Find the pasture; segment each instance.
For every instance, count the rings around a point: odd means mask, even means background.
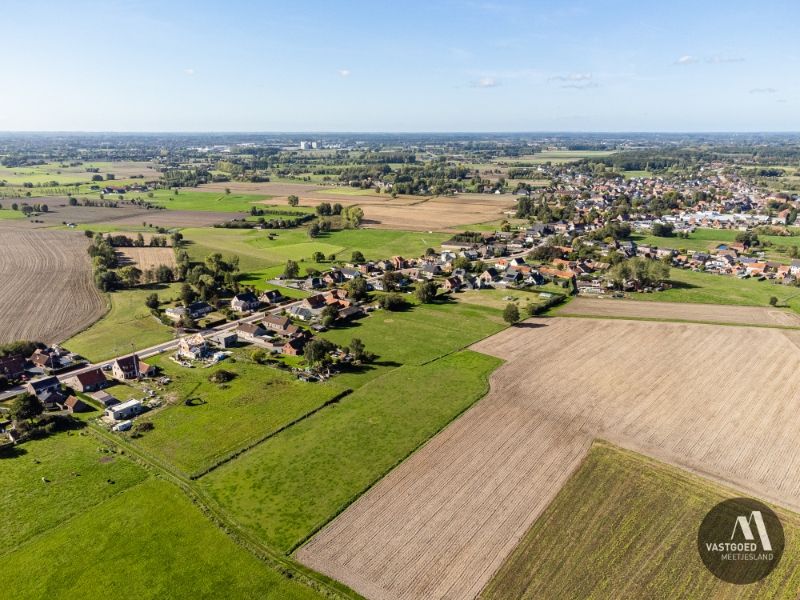
[[[105,360],[128,353],[135,349],[139,350],[172,339],[172,329],[164,325],[154,317],[145,305],[145,298],[152,293],[157,293],[162,301],[178,298],[180,284],[160,284],[108,293],[112,309],[101,319],[91,326],[64,342],[65,347],[95,362]]]
[[[139,197],[146,202],[172,210],[185,211],[235,212],[248,213],[252,206],[262,203],[271,197],[264,195],[255,195],[216,193],[198,191],[194,188],[181,188],[177,195],[171,190],[157,190],[152,192],[153,196],[135,193],[127,194],[132,197]]]
[[[800,383],[800,332],[763,328],[569,318],[532,320],[474,344],[473,349],[507,361],[492,374],[490,393],[342,513],[297,553],[301,561],[375,598],[408,598],[437,596],[470,597],[480,591],[579,464],[596,436],[727,483],[745,492],[796,509],[800,504],[800,484],[794,476],[800,465],[795,433],[800,425],[800,401],[794,391]]]
[[[290,551],[354,500],[376,481],[485,393],[488,374],[500,363],[495,359],[464,350],[423,365],[408,365],[397,368],[365,384],[335,405],[325,408],[202,478],[199,482],[228,514],[263,541],[285,552]]]
[[[263,438],[283,426],[318,408],[344,390],[336,381],[318,384],[300,382],[292,375],[269,366],[259,365],[250,361],[245,352],[237,352],[235,362],[227,360],[214,367],[189,369],[177,365],[164,356],[148,360],[174,381],[166,387],[165,394],[170,402],[169,406],[143,418],[154,423],[155,429],[132,442],[172,464],[187,475],[194,475],[211,467],[230,454]],[[227,384],[215,384],[208,381],[208,377],[219,368],[235,374],[235,378]]]
[[[4,555],[32,538],[60,525],[144,480],[147,473],[124,458],[108,450],[102,442],[82,431],[72,431],[25,443],[17,448],[18,455],[7,458],[0,457],[0,513],[3,517],[4,526],[0,530],[0,555]]]
[[[103,599],[212,598],[264,598],[295,600],[322,598],[312,590],[279,574],[235,543],[205,517],[195,505],[174,486],[160,479],[151,478],[92,507],[85,506],[78,497],[73,500],[77,514],[70,520],[50,530],[2,557],[4,570],[9,573],[30,574],[16,577],[8,584],[16,599],[61,598]],[[42,569],[42,557],[46,557],[47,567]]]
[[[39,340],[48,343],[60,342],[96,321],[107,309],[104,299],[96,289],[92,279],[91,263],[86,250],[89,241],[82,235],[74,232],[16,229],[3,229],[0,237],[2,244],[0,255],[0,343],[21,339]]]
[[[717,502],[739,495],[731,490],[654,460],[600,442],[594,444],[585,461],[527,533],[481,594],[484,600],[532,600],[542,598],[612,598],[630,600],[665,597],[750,599],[795,598],[800,592],[800,553],[797,542],[800,531],[800,516],[779,510],[786,537],[786,551],[777,569],[763,581],[748,586],[728,584],[712,576],[701,563],[697,554],[695,534],[704,516]]]
[[[339,261],[349,261],[354,250],[361,251],[367,259],[388,258],[399,254],[408,257],[420,256],[429,247],[436,247],[449,236],[441,234],[433,234],[414,232],[356,229],[330,232],[313,239],[309,238],[304,229],[262,231],[226,229],[187,229],[182,232],[189,243],[187,250],[193,260],[201,260],[210,253],[219,252],[224,255],[237,254],[240,258],[240,268],[246,276],[245,283],[263,289],[267,279],[280,275],[288,259],[298,261],[302,275],[307,267],[324,271],[332,266],[329,262],[317,263],[312,260],[312,255],[319,250],[327,257],[333,253]],[[268,235],[273,233],[274,239],[270,240]]]

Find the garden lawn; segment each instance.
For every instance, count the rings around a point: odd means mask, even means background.
[[[703,565],[697,552],[697,530],[706,513],[718,502],[739,494],[678,469],[604,443],[596,443],[584,462],[526,534],[480,596],[485,599],[510,600],[549,598],[608,598],[629,599],[652,598],[796,598],[800,589],[800,552],[798,542],[800,519],[796,514],[779,511],[786,537],[785,553],[776,570],[762,581],[748,585],[728,584],[714,577]]]
[[[157,479],[150,479],[91,509],[78,500],[74,502],[80,514],[74,519],[2,558],[4,573],[13,574],[4,585],[10,596],[18,600],[47,598],[52,600],[71,598],[84,600],[143,599],[159,599],[238,598],[296,600],[321,598],[313,590],[284,577],[238,546],[210,521],[172,484]]]
[[[150,360],[173,380],[166,388],[166,395],[177,403],[140,419],[151,421],[156,427],[133,442],[151,453],[161,457],[188,475],[194,475],[214,465],[232,453],[259,440],[283,426],[318,408],[345,389],[335,380],[317,384],[300,382],[292,375],[272,367],[253,363],[241,352],[236,361],[226,360],[211,368],[184,368],[163,356]],[[237,375],[228,384],[215,384],[208,381],[209,376],[220,368]]]
[[[162,302],[172,298],[178,298],[180,284],[157,285],[118,291],[109,294],[111,309],[106,315],[87,329],[64,342],[63,346],[95,362],[105,360],[169,340],[173,337],[172,329],[164,325],[154,317],[144,303],[147,296],[154,292],[158,294]]]
[[[366,384],[337,404],[326,408],[200,479],[200,483],[235,520],[267,543],[285,552],[291,551],[327,522],[401,461],[485,394],[488,388],[488,376],[500,363],[499,359],[469,351],[461,351],[423,365],[409,365],[396,369]]]
[[[16,447],[10,456],[0,454],[0,513],[4,523],[0,530],[0,556],[42,532],[57,526],[82,513],[92,510],[94,506],[146,479],[146,472],[131,462],[109,451],[103,443],[85,433],[74,431],[59,433],[40,440],[26,442]]]

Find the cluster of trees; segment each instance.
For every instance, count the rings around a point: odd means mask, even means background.
[[[120,234],[109,234],[106,238],[113,247],[168,247],[169,245],[166,237],[156,235],[151,237],[149,241],[145,244],[144,236],[139,232],[135,238]],[[176,236],[178,240],[182,239],[182,234],[175,232],[172,236],[172,244],[176,246]]]
[[[343,207],[340,203],[336,203],[332,205],[327,202],[321,202],[315,209],[316,214],[320,216],[332,216],[339,215],[343,212]]]
[[[202,263],[188,265],[185,277],[186,282],[182,288],[181,293],[183,302],[187,305],[199,298],[205,301],[215,301],[227,293],[236,293],[240,292],[239,279],[240,275],[239,268],[239,257],[235,255],[228,257],[224,257],[219,253],[212,253],[207,256]]]
[[[610,268],[608,275],[609,279],[617,289],[621,289],[627,284],[631,284],[637,289],[656,286],[668,280],[670,275],[670,267],[663,262],[642,257],[636,257],[623,261]]]
[[[94,233],[86,231],[86,235],[92,237],[92,241],[87,250],[92,259],[95,285],[100,290],[106,292],[114,291],[123,287],[134,287],[143,283],[168,283],[184,277],[188,264],[188,256],[185,251],[178,249],[183,236],[178,231],[172,235],[172,241],[176,248],[177,272],[167,265],[160,265],[149,268],[143,271],[134,265],[128,265],[120,268],[117,255],[111,240],[121,241],[127,246],[129,241],[131,246],[138,245],[138,240],[132,240],[126,236],[112,236],[104,237],[102,233]],[[154,237],[150,245],[154,245],[153,240],[159,239],[158,245],[166,245],[166,238]],[[145,244],[142,238],[141,243]]]

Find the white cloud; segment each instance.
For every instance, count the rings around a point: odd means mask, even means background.
[[[340,77],[346,78],[350,76],[352,72],[348,69],[340,69],[337,71]]]
[[[573,83],[569,83],[559,86],[564,89],[575,89],[579,90],[592,89],[600,87],[598,83],[591,81],[584,81],[586,82]]]
[[[706,62],[712,64],[717,64],[740,63],[745,62],[745,59],[742,57],[729,57],[716,55],[706,59]]]
[[[186,68],[185,70],[184,68],[184,73],[188,76],[193,76],[195,73],[195,69],[193,68]]]
[[[552,76],[548,79],[552,81],[571,82],[583,82],[588,81],[592,79],[592,73],[571,73],[566,75],[560,75]]]
[[[491,88],[499,86],[500,82],[496,78],[488,76],[485,76],[480,78],[476,81],[472,83],[472,87],[483,88]]]
[[[693,56],[689,55],[683,55],[675,61],[675,64],[680,65],[690,65],[699,62],[699,59]]]
[[[749,94],[773,94],[777,93],[777,89],[770,87],[763,88],[753,88],[749,90]]]

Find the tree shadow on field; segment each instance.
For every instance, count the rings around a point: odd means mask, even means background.
[[[700,286],[686,282],[669,280],[673,290],[674,289],[696,289],[700,287]]]
[[[528,329],[542,328],[549,326],[545,323],[535,322],[521,322],[512,325],[511,328]]]
[[[27,450],[17,445],[13,445],[0,449],[0,460],[20,457],[27,454]]]

